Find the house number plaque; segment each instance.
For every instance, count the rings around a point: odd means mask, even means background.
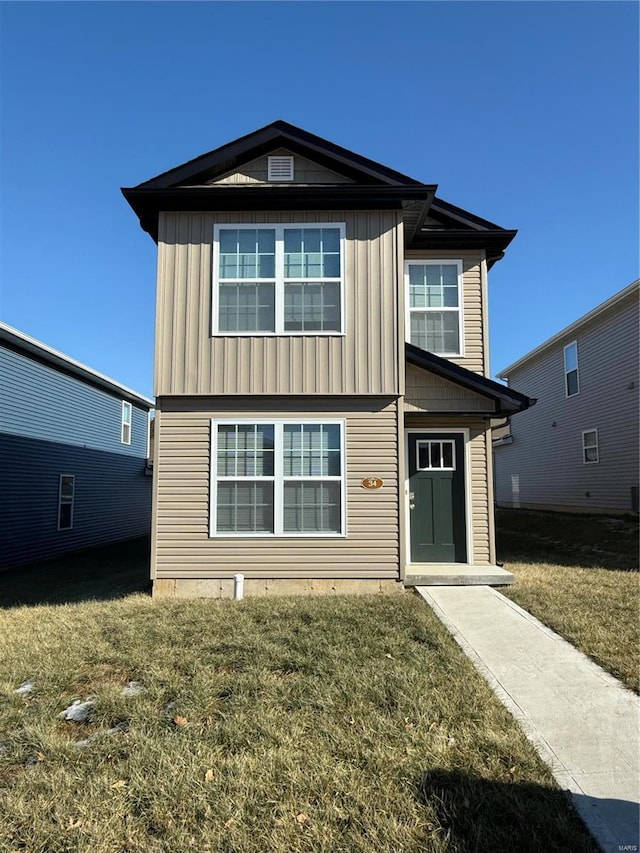
[[[362,480],[362,487],[368,490],[376,490],[380,489],[383,485],[383,481],[377,477],[368,477]]]

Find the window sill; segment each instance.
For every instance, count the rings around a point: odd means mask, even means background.
[[[226,539],[232,540],[243,539],[265,539],[281,541],[307,539],[312,540],[323,539],[346,539],[348,535],[341,533],[302,533],[298,534],[292,533],[281,534],[255,533],[246,532],[248,533],[221,533],[209,534],[209,540]]]
[[[333,331],[329,332],[318,331],[288,332],[253,332],[215,332],[210,336],[213,338],[238,337],[278,337],[282,338],[297,337],[345,337],[345,332],[337,332]]]

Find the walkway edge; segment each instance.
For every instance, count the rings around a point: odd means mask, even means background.
[[[569,770],[559,758],[540,732],[478,654],[463,634],[449,618],[429,592],[429,587],[414,587],[431,608],[503,704],[516,720],[527,738],[532,744],[542,759],[549,766],[558,785],[572,798],[573,805],[596,842],[610,851],[618,850],[620,843],[607,822],[603,820],[597,811],[588,807],[588,796]],[[498,596],[524,618],[534,624],[549,637],[558,642],[569,645],[575,651],[582,655],[589,664],[599,670],[599,676],[623,688],[635,698],[634,694],[573,646],[522,608],[492,588],[486,587],[491,593]]]

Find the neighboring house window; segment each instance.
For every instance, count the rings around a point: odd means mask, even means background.
[[[71,529],[73,525],[74,493],[75,489],[75,475],[61,475],[59,485],[58,518],[58,530]]]
[[[344,327],[343,308],[344,224],[324,224],[309,226],[214,226],[213,330],[215,334],[225,335],[312,334],[342,334]]]
[[[583,431],[582,435],[583,455],[583,462],[586,464],[599,462],[598,429]]]
[[[421,261],[406,262],[407,322],[407,339],[414,345],[426,351],[445,356],[461,356],[463,351],[462,293],[462,261]]]
[[[132,404],[123,400],[122,405],[121,436],[121,440],[122,444],[131,445],[132,416]]]
[[[212,457],[212,504],[211,536],[343,536],[345,528],[344,421],[302,422],[282,421],[242,422],[212,421],[213,452]]]
[[[578,360],[577,342],[573,342],[564,348],[564,364],[566,397],[577,395],[579,392],[579,383]]]

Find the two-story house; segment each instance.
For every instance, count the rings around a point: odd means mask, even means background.
[[[158,246],[155,388],[157,399],[152,546],[152,573],[155,595],[230,595],[235,573],[244,574],[246,594],[394,590],[413,583],[507,582],[510,576],[495,566],[490,421],[528,408],[529,398],[488,379],[487,274],[516,234],[437,198],[435,185],[420,182],[284,122],[279,121],[122,192]]]
[[[0,570],[31,563],[81,549],[149,535],[151,524],[151,472],[148,466],[149,414],[153,401],[7,324],[0,323]]]
[[[638,512],[640,445],[638,412],[640,377],[640,282],[636,280],[500,372],[500,376],[538,398],[538,404],[524,416],[501,426],[494,433],[495,490],[497,505],[504,507],[602,513]]]

